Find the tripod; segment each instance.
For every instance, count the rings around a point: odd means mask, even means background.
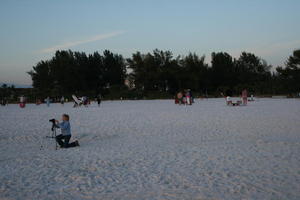
[[[45,136],[48,138],[54,138],[55,140],[55,145],[56,145],[55,147],[56,151],[58,147],[56,139],[56,128],[58,128],[58,126],[56,125],[54,121],[52,121],[51,134],[51,136]]]

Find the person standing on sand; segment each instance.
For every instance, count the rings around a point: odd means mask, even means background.
[[[246,89],[245,88],[242,92],[242,101],[243,105],[247,105],[247,103],[248,93]]]
[[[187,98],[185,90],[183,93],[182,100],[183,104],[186,105],[187,105]]]
[[[102,98],[101,94],[98,94],[97,99],[98,107],[100,107],[101,102]]]
[[[20,102],[19,106],[22,108],[25,108],[26,104],[26,98],[23,96],[20,97]]]
[[[65,100],[63,95],[60,100],[60,102],[63,106],[64,104],[64,102]]]
[[[2,98],[1,103],[2,106],[5,106],[7,103],[6,99],[4,98]]]
[[[50,105],[50,97],[48,96],[45,100],[48,108]]]
[[[178,102],[179,100],[179,105],[183,104],[183,94],[184,93],[180,92],[177,94]]]
[[[186,92],[186,104],[188,105],[192,105],[191,96],[190,97],[190,92],[188,89]]]

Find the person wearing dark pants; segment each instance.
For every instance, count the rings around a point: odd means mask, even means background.
[[[97,101],[99,108],[101,103],[102,97],[100,93],[97,97]]]
[[[75,142],[69,143],[71,136],[71,128],[69,120],[69,115],[65,114],[63,114],[62,117],[62,121],[60,124],[56,119],[56,123],[57,127],[61,129],[61,134],[56,136],[56,138],[55,138],[57,142],[60,146],[62,148],[66,148],[79,146],[79,144],[77,140]]]
[[[71,135],[64,136],[61,134],[59,135],[57,135],[56,138],[57,143],[59,144],[61,148],[66,148],[79,146],[79,144],[77,140],[71,143],[69,143],[71,136]]]

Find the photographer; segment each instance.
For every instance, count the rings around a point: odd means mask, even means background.
[[[62,117],[62,121],[60,124],[58,120],[55,120],[55,122],[57,126],[57,128],[60,128],[61,130],[61,134],[56,136],[56,140],[58,144],[59,144],[61,148],[66,148],[79,146],[79,144],[77,140],[75,142],[69,143],[71,136],[71,128],[69,120],[69,115],[65,114],[63,114]]]

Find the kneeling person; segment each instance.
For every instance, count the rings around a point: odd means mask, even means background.
[[[65,148],[74,147],[79,146],[79,144],[77,140],[75,142],[69,143],[71,136],[71,128],[69,120],[69,115],[65,114],[63,114],[62,117],[62,121],[60,124],[58,120],[56,120],[56,124],[61,130],[61,134],[56,136],[56,140],[60,147]]]

